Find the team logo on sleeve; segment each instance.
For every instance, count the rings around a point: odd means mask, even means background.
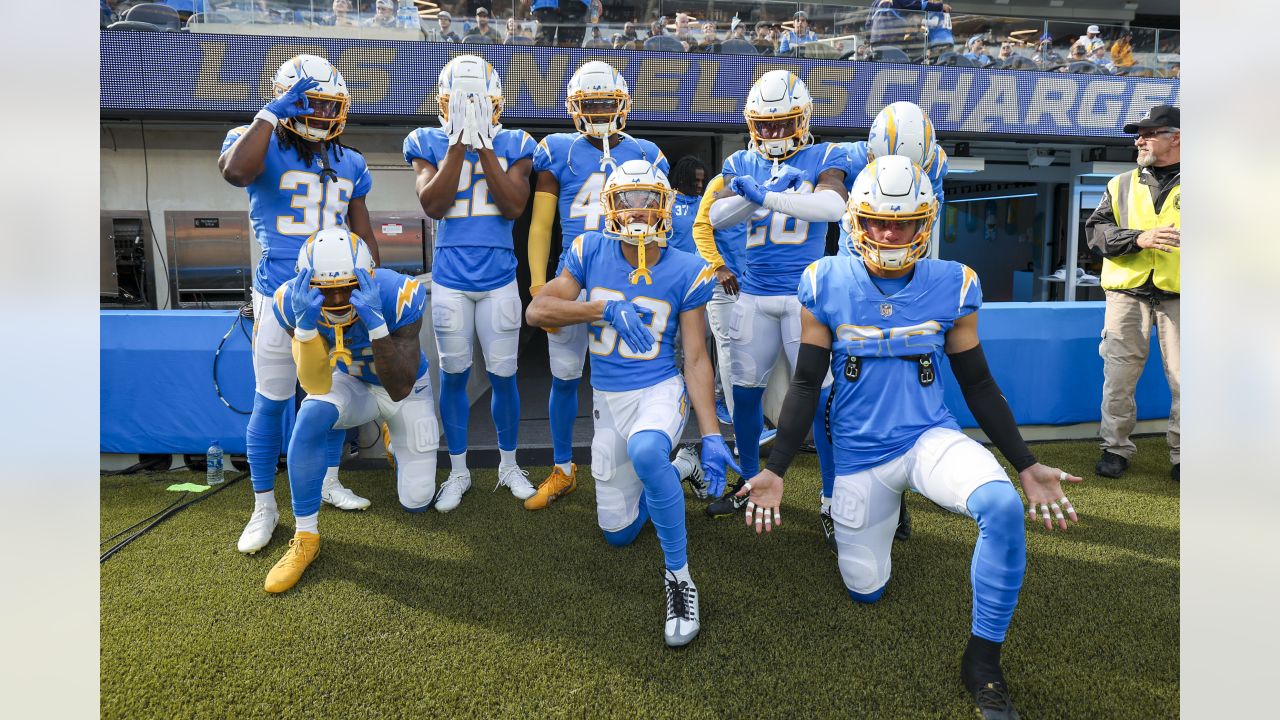
[[[399,321],[403,316],[405,308],[410,306],[414,297],[421,284],[416,279],[407,279],[398,292],[396,310],[396,320]]]

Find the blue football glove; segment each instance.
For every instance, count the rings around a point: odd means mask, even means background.
[[[369,272],[358,267],[355,271],[358,281],[358,288],[351,294],[350,301],[358,316],[365,326],[371,339],[379,339],[389,334],[386,321],[383,314],[381,297],[378,287]]]
[[[284,119],[309,114],[311,110],[305,91],[313,89],[320,84],[315,78],[306,77],[299,80],[283,94],[267,104],[264,108],[279,119]]]
[[[651,349],[654,340],[652,334],[646,325],[641,321],[638,309],[630,301],[608,300],[603,311],[603,319],[615,328],[620,336],[634,354],[642,354],[647,352]]]
[[[323,302],[323,296],[319,289],[310,286],[312,270],[306,267],[297,277],[294,283],[291,299],[291,309],[294,320],[295,329],[305,334],[309,334],[317,330],[317,325]]]
[[[739,196],[757,205],[762,205],[767,190],[758,183],[754,178],[742,175],[738,175],[733,178],[730,183],[730,189]]]
[[[773,177],[763,185],[764,190],[772,192],[784,192],[791,189],[799,188],[804,183],[804,174],[799,170],[791,166],[785,165],[779,165],[778,174]]]
[[[730,467],[740,475],[743,473],[740,467],[733,459],[732,454],[720,434],[705,435],[702,440],[701,455],[701,463],[705,478],[708,483],[707,493],[709,497],[718,498],[724,491],[726,483],[726,467]]]

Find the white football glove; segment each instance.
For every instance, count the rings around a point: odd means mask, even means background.
[[[491,100],[487,97],[479,99],[477,122],[481,141],[484,147],[491,150],[494,148],[493,142],[501,128],[501,123],[492,123],[493,109]]]
[[[450,96],[449,105],[449,121],[442,124],[442,129],[448,135],[450,146],[454,145],[462,141],[465,121],[465,114],[466,102],[461,93],[455,93]]]
[[[465,105],[462,142],[473,150],[481,149],[482,145],[478,128],[477,118],[478,102],[473,98],[468,98]]]

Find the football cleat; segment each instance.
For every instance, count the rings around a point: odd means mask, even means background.
[[[777,432],[776,428],[765,428],[760,436],[758,445],[762,448],[775,439]]]
[[[688,482],[692,492],[697,499],[703,500],[707,499],[709,483],[705,478],[696,448],[692,445],[685,445],[678,451],[674,464],[678,469],[687,464],[691,469],[687,474],[681,472],[682,480]]]
[[[553,465],[551,474],[540,484],[534,495],[525,500],[524,507],[528,510],[537,510],[544,509],[556,500],[573,492],[576,488],[576,465],[570,463],[571,472],[567,476],[558,466]]]
[[[911,520],[907,506],[906,497],[905,492],[901,500],[898,524],[893,538],[898,541],[905,541],[911,538],[912,528]]]
[[[508,487],[514,497],[520,500],[527,500],[534,496],[536,492],[528,480],[528,472],[515,465],[500,467],[498,473],[498,481],[495,486],[494,491],[499,487],[504,486]]]
[[[1101,457],[1095,466],[1095,471],[1097,475],[1109,478],[1120,478],[1128,468],[1129,462],[1126,458],[1110,451],[1104,451]]]
[[[363,510],[369,507],[371,503],[368,499],[358,496],[351,490],[343,486],[335,480],[332,485],[324,488],[322,492],[322,501],[342,510]]]
[[[748,500],[747,496],[737,498],[736,493],[742,488],[745,482],[745,478],[740,478],[737,482],[719,498],[709,504],[705,510],[706,514],[712,518],[734,514],[743,508]]]
[[[433,506],[438,512],[445,513],[457,508],[461,501],[462,497],[471,487],[470,473],[466,471],[452,471],[440,488],[433,501]]]
[[[318,555],[320,547],[320,538],[318,534],[298,531],[290,541],[288,550],[269,572],[264,583],[265,592],[280,593],[292,588],[300,579],[303,573]]]
[[[381,426],[381,435],[384,447],[385,454],[393,473],[396,471],[396,462],[393,449],[392,442],[388,425],[384,422]]]
[[[698,591],[692,580],[680,580],[668,569],[664,568],[664,588],[666,603],[666,617],[664,627],[664,639],[668,647],[681,647],[687,645],[699,634],[700,626]]]
[[[238,541],[237,548],[239,552],[247,554],[255,554],[269,543],[274,529],[278,525],[279,516],[278,509],[256,506]]]
[[[716,399],[715,410],[718,421],[722,424],[732,426],[733,422],[731,414],[723,397],[719,397]]]
[[[836,543],[834,521],[829,507],[820,511],[819,518],[821,531],[827,544],[832,552],[838,554],[838,548]]]
[[[984,684],[971,691],[981,717],[985,720],[1019,720],[1019,715],[1013,706],[1009,690],[1003,682],[993,681]]]
[[[1171,479],[1175,482],[1180,482],[1180,463],[1174,463],[1171,468],[1170,473]]]

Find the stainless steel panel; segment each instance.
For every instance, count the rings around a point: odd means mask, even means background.
[[[165,211],[165,221],[168,241],[170,272],[179,307],[222,307],[239,305],[249,300],[252,283],[250,236],[247,212],[189,211]]]
[[[145,211],[114,211],[100,211],[100,303],[103,308],[124,308],[155,307],[155,279],[153,273],[156,246]]]
[[[434,233],[434,221],[427,218],[419,210],[410,212],[391,212],[369,213],[380,255],[381,265],[413,277],[430,271],[432,241]]]

